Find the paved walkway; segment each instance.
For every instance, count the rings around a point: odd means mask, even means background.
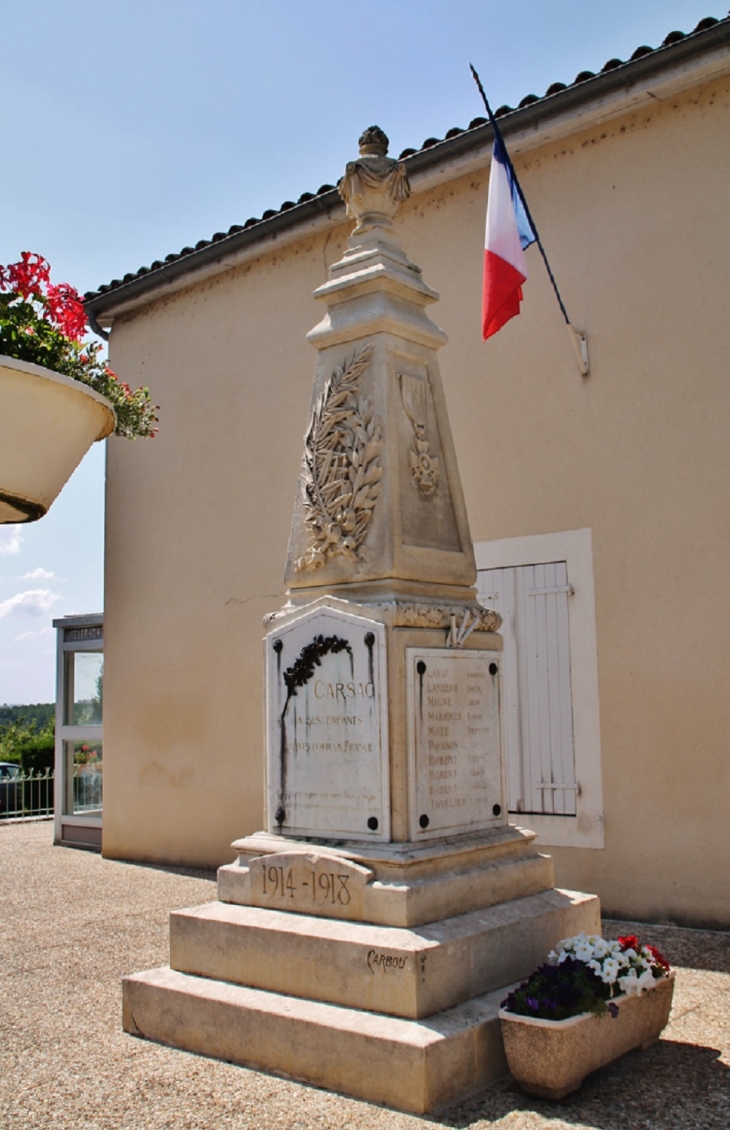
[[[87,852],[53,847],[51,822],[0,825],[0,1129],[5,1130],[335,1130],[448,1130],[645,1130],[729,1130],[730,1120],[730,934],[642,926],[642,936],[658,945],[678,969],[674,1011],[661,1041],[646,1051],[632,1053],[590,1078],[577,1094],[558,1105],[518,1095],[506,1082],[434,1119],[409,1116],[228,1064],[165,1048],[128,1036],[121,1030],[120,983],[122,975],[166,963],[169,910],[214,899],[216,890],[211,875],[116,863]],[[630,923],[606,923],[606,933],[629,932]]]

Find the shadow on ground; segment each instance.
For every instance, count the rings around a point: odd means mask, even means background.
[[[531,1112],[550,1122],[550,1126],[590,1128],[597,1130],[727,1130],[730,1125],[730,1070],[719,1060],[720,1050],[662,1039],[649,1049],[630,1053],[587,1078],[580,1089],[560,1102],[550,1102],[523,1094],[511,1083],[497,1085],[471,1101],[454,1106],[431,1121],[450,1130],[462,1130],[475,1124],[495,1122],[517,1112]]]
[[[213,869],[206,869],[131,860],[113,860],[113,862],[123,865],[152,871],[210,881],[215,882],[217,878],[217,871]]]

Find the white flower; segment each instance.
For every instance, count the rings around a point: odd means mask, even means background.
[[[573,937],[561,940],[558,944],[559,948],[565,950],[571,949],[575,946],[586,940],[585,932],[581,932],[580,934]]]
[[[607,958],[603,964],[603,969],[601,974],[601,978],[604,983],[611,984],[615,983],[617,977],[619,972],[619,966],[617,961],[612,958]]]
[[[593,948],[587,941],[578,945],[575,950],[575,957],[582,962],[589,962],[593,956]]]
[[[594,959],[587,963],[589,968],[597,974],[601,973],[602,969],[601,965],[599,961]]]
[[[629,973],[618,978],[618,983],[622,992],[628,995],[638,995],[639,991],[636,971],[632,969]]]
[[[651,970],[652,969],[646,969],[637,980],[638,992],[651,988],[653,986],[655,979]]]

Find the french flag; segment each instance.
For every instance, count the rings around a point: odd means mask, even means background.
[[[522,285],[528,276],[524,251],[537,237],[524,206],[516,180],[502,139],[495,126],[495,133],[490,174],[486,224],[482,316],[484,341],[498,331],[506,322],[519,313],[522,296]]]

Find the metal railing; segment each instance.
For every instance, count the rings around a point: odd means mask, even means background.
[[[44,773],[19,773],[15,776],[0,776],[0,820],[54,815],[54,772],[49,770]],[[87,766],[75,765],[72,781],[72,799],[71,814],[76,815],[91,813],[101,814],[102,809],[102,788],[103,780],[100,766],[89,772]]]
[[[13,818],[54,815],[54,774],[50,770],[43,773],[20,773],[15,776],[0,776],[0,820]]]

